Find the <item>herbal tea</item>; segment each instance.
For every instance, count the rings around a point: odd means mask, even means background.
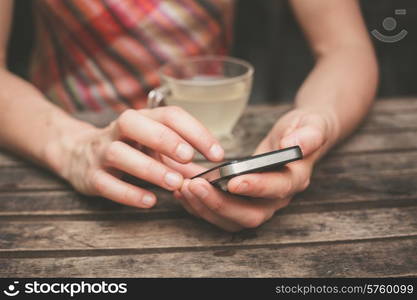
[[[166,99],[167,105],[175,105],[183,108],[201,122],[217,137],[225,137],[231,135],[232,130],[242,113],[247,103],[251,86],[251,79],[237,81],[229,80],[231,78],[202,76],[197,76],[184,82],[184,84],[177,84],[170,87],[171,93]]]

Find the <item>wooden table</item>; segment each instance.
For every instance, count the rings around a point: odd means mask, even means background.
[[[267,223],[256,229],[233,234],[224,232],[207,223],[189,216],[169,193],[158,189],[159,203],[154,209],[147,211],[124,207],[104,199],[80,196],[52,174],[5,153],[0,153],[0,277],[16,276],[71,277],[77,276],[148,277],[262,277],[278,277],[417,276],[417,99],[392,99],[378,102],[367,121],[356,134],[326,157],[316,168],[311,185],[308,190],[296,197],[288,207],[280,211]],[[241,136],[243,146],[228,158],[249,155],[274,122],[289,106],[254,106],[249,108],[240,124],[246,131]],[[107,123],[111,116],[83,116],[97,123]]]

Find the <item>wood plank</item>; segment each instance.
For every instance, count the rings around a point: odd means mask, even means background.
[[[412,131],[394,132],[363,133],[359,133],[352,136],[338,147],[331,152],[341,154],[362,152],[393,151],[403,151],[405,150],[412,151],[417,149],[417,130],[410,130]]]
[[[323,158],[316,166],[314,172],[316,177],[349,174],[355,175],[360,174],[374,174],[376,175],[385,172],[393,171],[408,172],[417,169],[417,151],[404,151],[406,152],[398,151],[399,152],[386,153],[382,152],[370,153],[363,153],[355,155],[330,155]]]
[[[382,152],[405,151],[413,151],[417,149],[417,129],[412,128],[407,130],[395,131],[389,131],[385,129],[382,131],[367,131],[365,130],[359,131],[350,137],[341,144],[331,151],[331,155],[337,155],[352,154],[364,152]],[[256,147],[261,141],[268,131],[271,126],[265,123],[258,125],[239,133],[240,134],[238,144],[235,150],[227,152],[225,156],[227,160],[229,160],[252,155]],[[203,159],[202,155],[197,155],[196,157],[199,162]]]
[[[385,112],[376,112],[374,111],[368,116],[360,130],[364,131],[367,130],[390,130],[413,129],[417,129],[417,121],[416,114],[417,116],[417,111],[411,111],[398,113],[389,111]]]
[[[85,250],[98,249],[133,249],[207,247],[237,245],[283,245],[297,243],[310,243],[334,241],[342,241],[417,235],[417,206],[399,208],[361,209],[345,211],[291,214],[278,214],[265,224],[257,229],[233,234],[225,232],[203,221],[193,218],[144,220],[144,219],[97,221],[25,221],[1,222],[0,243],[0,252],[21,251]]]
[[[410,98],[398,97],[396,98],[388,98],[378,99],[375,103],[373,110],[379,112],[403,112],[416,111],[417,109],[417,98]]]
[[[29,163],[23,160],[23,159],[3,150],[0,149],[0,167],[22,166],[24,166],[28,164]]]
[[[366,173],[330,175],[325,177],[319,175],[313,178],[310,186],[305,192],[298,194],[292,202],[290,208],[298,211],[340,209],[342,204],[354,207],[365,203],[369,206],[389,206],[409,203],[417,199],[417,191],[415,187],[417,183],[417,171],[411,172],[400,171],[392,173],[375,175]],[[42,191],[37,192],[31,191],[17,193],[13,191],[6,193],[0,193],[0,217],[46,215],[93,215],[121,213],[142,215],[147,214],[176,213],[183,212],[182,208],[178,206],[177,202],[169,192],[157,188],[158,202],[156,207],[150,210],[139,210],[126,207],[98,197],[85,197],[68,190],[46,192]]]
[[[309,188],[296,196],[296,201],[312,203],[313,202],[317,203],[330,202],[334,203],[345,202],[351,202],[365,200],[370,201],[394,200],[408,198],[416,198],[416,191],[415,187],[417,183],[417,176],[413,173],[411,174],[399,174],[395,175],[389,174],[382,174],[378,176],[372,175],[343,176],[313,179]]]
[[[26,167],[8,167],[0,168],[0,191],[7,191],[30,190],[40,190],[61,189],[59,190],[71,189],[70,185],[68,184],[52,173],[39,167],[31,166]]]
[[[270,129],[279,116],[289,109],[290,105],[258,105],[249,107],[235,128],[235,132],[240,139],[240,148],[245,148],[247,151],[237,151],[234,153],[228,153],[229,158],[240,156],[250,155],[253,151],[255,147]],[[396,100],[378,101],[370,115],[362,127],[359,134],[364,134],[370,130],[382,130],[387,131],[392,130],[413,129],[417,129],[417,119],[415,116],[414,108],[417,102],[417,99],[394,99]],[[114,113],[106,111],[100,114],[92,113],[85,113],[77,117],[84,120],[88,120],[93,123],[99,126],[103,126],[108,123],[115,117]],[[19,166],[27,164],[20,159],[10,154],[4,152],[0,152],[0,167]],[[399,145],[399,148],[409,147],[409,144],[403,146]],[[380,151],[384,149],[379,146],[377,150]],[[377,136],[377,142],[382,138]],[[387,140],[382,137],[384,144]],[[239,128],[245,128],[244,132]],[[261,114],[262,118],[258,118]]]
[[[409,114],[405,115],[401,115],[395,118],[391,115],[379,115],[375,117],[371,115],[369,120],[363,124],[359,131],[354,134],[332,152],[337,154],[379,151],[414,150],[417,149],[417,119],[414,114]],[[251,155],[255,149],[273,125],[277,117],[272,115],[276,114],[273,110],[269,109],[270,110],[262,112],[262,117],[261,121],[253,121],[257,118],[253,112],[251,112],[252,116],[242,119],[235,130],[236,135],[238,139],[238,145],[235,151],[226,152],[226,158],[229,159]],[[239,129],[239,125],[246,129],[244,131]]]
[[[392,110],[384,109],[384,106],[380,107],[379,101],[364,121],[363,125],[361,126],[361,130],[377,129],[381,130],[417,128],[417,121],[416,117],[417,109],[417,104],[415,111],[412,109],[405,109],[397,110],[392,106]],[[251,106],[245,113],[243,117],[238,123],[237,127],[242,127],[246,129],[256,126],[261,126],[261,130],[258,132],[267,132],[283,113],[289,110],[292,107],[288,105],[257,105],[255,106]],[[413,102],[417,103],[417,99]]]
[[[339,174],[351,174],[353,175],[361,173],[372,174],[379,174],[386,171],[394,171],[398,173],[413,172],[417,169],[417,151],[401,151],[390,153],[364,153],[351,156],[335,155],[333,154],[323,159],[318,165],[315,171],[315,176],[335,176]],[[70,189],[70,186],[65,183],[56,176],[47,171],[37,167],[31,166],[25,167],[6,167],[0,168],[0,191],[39,190],[63,190]],[[214,165],[211,163],[203,162],[205,166]],[[417,143],[417,136],[415,140],[410,143]],[[394,137],[392,145],[396,146]]]
[[[331,151],[332,155],[340,155],[365,152],[375,152],[412,151],[417,150],[417,130],[409,130],[411,131],[391,132],[384,131],[380,132],[362,132],[360,131],[353,135],[336,148]],[[252,155],[253,151],[263,138],[264,134],[260,132],[256,133],[248,133],[242,140],[239,147],[234,153],[226,153],[226,159],[232,159]]]
[[[117,255],[107,256],[103,254],[91,257],[81,253],[66,253],[77,257],[54,257],[23,259],[19,258],[0,258],[0,277],[99,277],[105,275],[111,277],[384,277],[417,276],[417,258],[416,254],[417,238],[406,239],[389,239],[329,244],[293,245],[285,247],[263,246],[246,249],[235,247],[225,247],[202,250],[196,252],[186,251],[176,251],[165,253],[160,253],[156,250],[143,254],[139,254],[127,252]]]
[[[0,193],[0,217],[5,217],[18,216],[22,217],[33,216],[55,216],[59,215],[64,216],[84,215],[129,214],[144,216],[151,214],[158,216],[162,213],[169,213],[184,214],[184,211],[176,199],[172,197],[171,193],[162,189],[157,192],[158,198],[158,202],[156,206],[150,210],[144,209],[137,209],[116,203],[107,199],[96,197],[83,196],[73,191],[26,192],[16,193]]]
[[[390,171],[398,171],[409,172],[417,169],[417,151],[409,151],[404,151],[390,152],[360,153],[353,155],[329,155],[324,157],[316,166],[314,172],[316,176],[325,176],[345,174],[361,174],[359,173],[373,174]],[[36,173],[37,180],[42,180],[42,184],[48,184],[46,181],[52,180],[49,172],[38,172],[36,167],[27,166],[27,168],[31,168],[31,172]],[[12,178],[21,178],[21,174],[18,172],[27,172],[24,168],[20,170],[6,169],[3,173],[16,173]],[[200,161],[198,163],[207,168],[211,168],[218,164],[207,161]],[[3,171],[0,167],[0,177]],[[27,177],[33,173],[28,173]]]
[[[72,190],[71,185],[48,170],[35,166],[31,166],[18,167],[8,167],[0,168],[0,192],[15,191],[30,191],[34,190],[38,191],[59,190]],[[143,186],[150,186],[151,184],[126,174],[124,178],[127,181]]]

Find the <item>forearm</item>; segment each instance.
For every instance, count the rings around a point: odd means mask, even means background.
[[[305,81],[299,91],[296,97],[295,105],[297,109],[321,113],[327,115],[329,122],[329,140],[327,148],[329,148],[339,140],[349,135],[366,115],[370,108],[374,98],[377,85],[378,75],[376,59],[371,49],[367,48],[362,49],[356,47],[350,49],[348,48],[332,51],[319,57],[314,68]]]
[[[33,86],[29,83],[14,75],[3,68],[0,68],[0,148],[8,149],[25,157],[35,162],[58,172],[59,166],[59,157],[54,158],[48,155],[48,148],[50,144],[66,135],[86,129],[91,128],[91,125],[84,123],[73,118],[56,106],[47,101],[43,95]]]

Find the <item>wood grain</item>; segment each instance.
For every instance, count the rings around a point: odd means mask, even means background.
[[[144,217],[151,214],[155,214],[155,217],[160,217],[161,213],[175,212],[176,213],[185,213],[175,198],[173,198],[170,192],[162,190],[157,190],[158,202],[154,208],[148,210],[144,209],[138,209],[119,204],[104,198],[84,196],[72,191],[25,192],[15,193],[11,192],[7,193],[0,193],[0,217],[13,217],[45,216],[50,217],[54,216],[95,215],[122,214],[127,214],[140,215]]]
[[[357,135],[363,136],[348,142],[345,146],[338,149],[337,152],[368,151],[384,151],[383,145],[387,146],[386,150],[393,149],[405,149],[415,148],[416,144],[409,141],[410,135],[415,141],[416,137],[413,133],[417,127],[416,108],[417,99],[395,99],[391,100],[378,101]],[[270,129],[276,120],[286,111],[291,107],[288,105],[280,105],[276,106],[264,105],[250,106],[240,120],[235,131],[240,141],[240,149],[234,152],[226,153],[228,158],[240,157],[252,154],[255,147]],[[105,111],[100,114],[94,113],[83,113],[76,116],[80,119],[87,120],[96,125],[101,127],[110,122],[116,116],[113,112]],[[20,159],[10,154],[4,152],[0,152],[0,167],[19,166],[27,164]],[[379,133],[374,139],[369,137],[368,131],[382,131],[382,137]],[[399,137],[396,136],[400,130],[406,130],[410,131],[400,135]],[[262,114],[262,118],[258,117]]]
[[[192,252],[178,250],[171,253],[160,253],[156,250],[146,254],[122,253],[118,255],[108,255],[86,256],[81,253],[80,257],[38,258],[25,259],[19,258],[0,258],[0,277],[78,277],[82,276],[91,277],[100,277],[104,274],[109,277],[382,277],[417,276],[417,261],[416,257],[417,237],[407,238],[360,241],[348,243],[340,243],[296,245],[286,247],[276,246],[262,246],[246,249],[235,247],[223,247]]]
[[[20,157],[16,156],[11,153],[4,150],[0,149],[0,167],[22,166],[29,164],[25,161]]]
[[[150,185],[145,186],[158,194],[158,205],[150,210],[141,210],[120,205],[98,197],[85,197],[74,192],[70,186],[52,174],[4,152],[0,152],[0,276],[7,277],[17,276],[74,277],[80,276],[153,277],[281,277],[340,277],[417,276],[417,117],[417,99],[391,99],[377,102],[368,118],[356,133],[322,160],[315,169],[310,187],[305,192],[298,194],[288,207],[280,211],[269,221],[260,227],[232,234],[223,231],[203,221],[189,216],[169,193]],[[290,106],[263,106],[251,106],[240,121],[235,134],[242,140],[236,151],[228,153],[228,159],[249,155],[274,123]],[[116,117],[112,111],[101,114],[82,113],[75,117],[103,126]]]
[[[319,163],[315,169],[314,176],[321,177],[332,177],[344,174],[349,174],[353,177],[360,173],[370,174],[390,173],[394,175],[399,174],[412,173],[417,170],[417,151],[401,151],[384,153],[359,153],[356,155],[347,155],[343,156],[337,155],[331,155],[325,158]],[[0,168],[0,191],[13,191],[58,190],[67,190],[72,188],[56,176],[49,172],[40,168],[21,166],[23,167],[4,167]],[[145,183],[140,182],[141,186]],[[415,143],[417,143],[416,137]]]
[[[348,153],[373,152],[402,151],[406,150],[410,151],[417,150],[417,128],[409,128],[396,131],[382,129],[374,132],[365,130],[359,131],[349,138],[338,147],[332,151],[332,154],[342,155]],[[240,134],[238,145],[235,150],[226,153],[226,159],[233,159],[252,155],[256,147],[269,130],[270,126],[262,126],[260,125],[241,133]],[[6,167],[25,166],[31,163],[21,161],[17,157],[12,157],[4,152],[0,152],[0,168]],[[197,155],[198,161],[201,161],[202,155]]]
[[[380,174],[376,176],[372,174],[351,175],[351,174],[313,178],[310,187],[304,192],[297,195],[290,205],[291,209],[306,211],[333,210],[341,209],[342,205],[349,207],[356,207],[360,205],[375,206],[383,206],[404,205],[417,200],[417,189],[411,188],[417,185],[417,172],[403,174],[399,172],[392,174]],[[160,213],[183,213],[183,210],[169,192],[157,188],[158,201],[157,206],[149,210],[140,210],[120,205],[99,197],[86,197],[71,191],[37,191],[0,193],[0,217],[45,215],[60,215],[64,216],[77,215],[99,215],[120,213],[138,215],[148,215],[155,214],[159,217]]]
[[[403,112],[417,111],[417,99],[415,98],[386,98],[384,99],[380,99],[376,101],[372,111],[379,112],[390,112],[394,113]]]
[[[80,250],[113,249],[186,248],[237,245],[282,245],[298,243],[306,243],[355,240],[417,235],[417,206],[399,208],[363,209],[345,211],[291,214],[278,214],[265,224],[255,230],[251,230],[233,234],[214,228],[205,222],[192,218],[148,220],[139,219],[108,221],[46,221],[42,222],[34,221],[1,222],[0,245],[0,253],[14,251]]]
[[[397,171],[406,173],[417,169],[417,151],[396,151],[398,152],[363,153],[352,155],[331,155],[323,158],[316,166],[314,172],[316,177],[327,176],[336,176],[346,174],[358,175],[361,174],[374,174],[387,173],[391,171]]]
[[[41,168],[31,166],[33,167],[6,167],[0,168],[0,191],[7,191],[30,190],[54,190],[58,189],[60,190],[71,189],[70,185],[69,185],[58,177],[50,172]]]

